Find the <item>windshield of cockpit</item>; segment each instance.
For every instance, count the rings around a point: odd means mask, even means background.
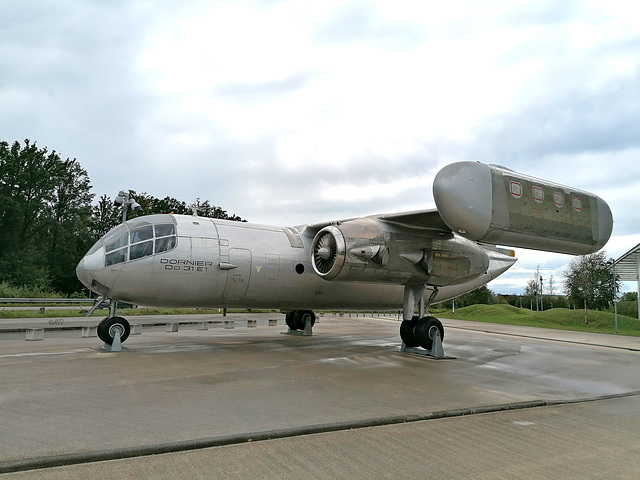
[[[177,245],[176,227],[170,215],[155,216],[153,224],[143,217],[131,220],[114,228],[101,239],[106,251],[105,260],[105,266],[109,266],[146,257],[171,250]]]

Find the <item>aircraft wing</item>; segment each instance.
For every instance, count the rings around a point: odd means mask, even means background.
[[[389,224],[393,224],[405,227],[423,229],[442,232],[451,233],[451,228],[446,225],[436,208],[427,210],[420,210],[407,212],[373,215],[367,218],[375,219]],[[328,221],[310,224],[294,227],[296,231],[305,236],[314,237],[319,231],[328,226],[335,225],[339,225],[357,219],[355,218],[348,218],[335,221]]]
[[[437,209],[431,209],[427,210],[423,210],[391,214],[379,215],[379,220],[389,223],[405,226],[406,227],[433,230],[450,233],[451,231],[450,227],[446,225]]]

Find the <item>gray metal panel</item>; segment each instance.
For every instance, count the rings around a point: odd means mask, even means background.
[[[232,248],[229,251],[229,263],[238,267],[227,271],[227,279],[223,295],[228,299],[238,300],[245,297],[251,276],[251,251],[246,249]]]
[[[420,228],[440,230],[446,232],[450,232],[451,230],[442,219],[437,209],[431,209],[429,210],[424,210],[391,214],[380,215],[378,218],[383,221],[400,225],[416,228]]]
[[[622,281],[638,281],[638,275],[637,260],[640,255],[640,243],[618,258],[615,262],[616,273]]]

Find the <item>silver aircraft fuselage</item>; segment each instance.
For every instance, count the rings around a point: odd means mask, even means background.
[[[376,215],[295,227],[279,227],[221,220],[195,216],[166,214],[138,217],[116,227],[99,240],[77,266],[77,276],[88,288],[108,298],[153,306],[232,307],[304,310],[323,309],[389,309],[402,307],[405,320],[412,319],[415,300],[430,290],[427,305],[463,294],[487,283],[508,269],[515,261],[513,251],[496,247],[501,245],[584,256],[599,250],[607,243],[613,229],[613,215],[605,201],[592,193],[523,174],[502,167],[474,162],[458,162],[442,168],[434,180],[433,193],[437,209]]]
[[[117,227],[99,240],[77,266],[77,276],[88,288],[106,297],[141,305],[173,307],[230,307],[284,309],[393,309],[402,307],[404,284],[328,281],[315,274],[312,262],[312,237],[294,228],[263,225],[193,216],[167,214],[138,217]],[[508,269],[517,259],[491,249],[483,249],[489,260],[488,269],[465,283],[440,287],[435,302],[460,295],[487,283]],[[478,250],[477,243],[455,236],[456,245],[468,248],[471,255]]]

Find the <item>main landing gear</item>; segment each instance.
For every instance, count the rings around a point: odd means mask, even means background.
[[[444,328],[440,320],[432,316],[425,316],[425,310],[431,305],[437,294],[438,290],[435,286],[425,305],[423,296],[426,288],[425,284],[416,286],[405,286],[403,306],[403,320],[400,327],[400,336],[402,340],[401,352],[439,358],[445,358],[442,342],[444,338]],[[415,308],[420,303],[420,315],[413,315]]]
[[[289,334],[309,336],[313,336],[312,327],[314,326],[316,319],[315,312],[308,310],[295,310],[286,313],[285,320],[289,330],[285,333]]]

